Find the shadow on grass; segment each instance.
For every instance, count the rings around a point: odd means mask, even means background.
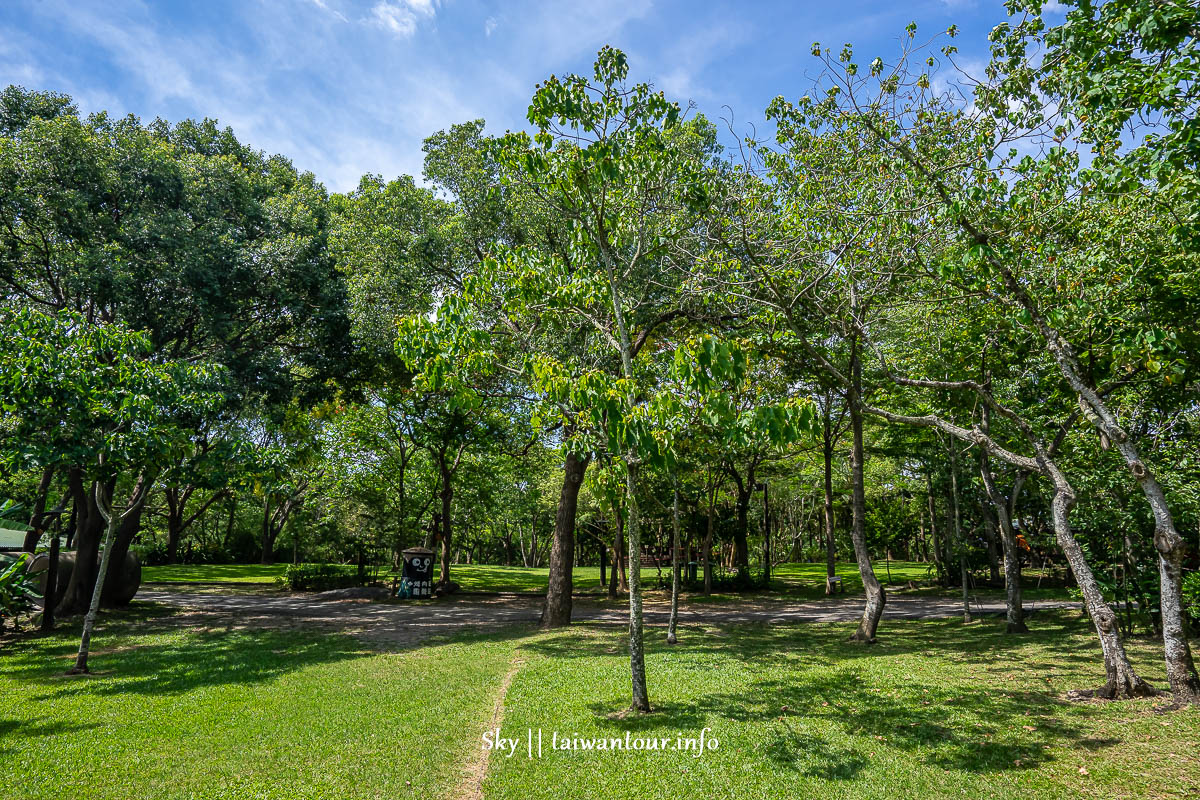
[[[69,735],[100,727],[99,723],[72,723],[63,721],[41,722],[42,718],[28,720],[0,718],[0,757],[16,752],[15,748],[3,746],[4,742],[9,740],[9,735],[17,735],[24,739]]]
[[[721,718],[744,724],[765,725],[770,738],[764,753],[771,761],[807,776],[851,780],[865,768],[878,746],[908,751],[925,763],[949,770],[988,773],[1034,768],[1055,758],[1054,751],[1073,746],[1101,749],[1119,743],[1119,739],[1088,738],[1071,704],[1037,674],[1042,669],[1075,678],[1093,670],[1097,686],[1104,679],[1098,648],[1080,646],[1085,626],[1066,618],[1048,618],[1040,631],[1023,637],[1005,636],[998,624],[965,626],[953,621],[931,621],[884,627],[874,647],[846,642],[853,625],[747,626],[718,633],[687,631],[674,650],[658,642],[649,643],[649,657],[666,652],[688,653],[700,671],[717,672],[723,661],[765,675],[728,691],[704,691],[714,684],[699,676],[697,694],[690,700],[659,702],[651,715],[614,716],[611,712],[627,701],[615,696],[586,706],[600,727],[651,735],[696,730]],[[601,638],[561,637],[535,640],[524,647],[554,658],[590,658],[614,653],[610,643]],[[932,657],[927,664],[912,658],[913,654]]]
[[[149,605],[103,615],[88,663],[94,674],[86,676],[65,676],[78,647],[79,622],[64,626],[50,635],[27,638],[16,652],[4,655],[5,676],[26,691],[24,702],[36,702],[66,695],[85,694],[99,697],[130,694],[158,696],[180,694],[208,687],[232,684],[247,685],[268,681],[281,675],[313,665],[363,658],[371,654],[359,643],[345,635],[325,635],[309,631],[254,629],[222,631],[188,629],[173,621],[171,611]]]

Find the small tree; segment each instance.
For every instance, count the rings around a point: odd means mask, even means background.
[[[14,425],[22,445],[4,455],[43,466],[61,463],[88,464],[89,477],[95,480],[95,505],[105,521],[101,560],[72,673],[88,673],[88,653],[118,527],[123,520],[141,509],[160,470],[173,461],[190,443],[188,432],[196,417],[214,408],[220,401],[215,367],[148,361],[150,342],[146,336],[114,325],[96,326],[78,317],[25,310],[0,314],[0,411]],[[114,507],[112,494],[117,474],[134,474],[133,487],[123,507]]]

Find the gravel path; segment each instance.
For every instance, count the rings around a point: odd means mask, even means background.
[[[426,638],[467,629],[489,629],[537,622],[542,602],[536,598],[507,595],[492,597],[457,597],[412,604],[327,599],[303,594],[268,596],[259,594],[211,593],[145,589],[138,593],[138,599],[183,608],[185,622],[208,626],[316,628],[350,633],[383,644],[398,646],[413,645]],[[736,606],[694,604],[680,606],[680,624],[726,625],[752,623],[785,624],[808,622],[844,622],[858,619],[863,609],[861,597],[841,597],[808,602],[782,602],[751,599]],[[960,616],[962,603],[942,598],[895,595],[888,597],[884,619],[928,619]],[[627,609],[590,606],[577,600],[573,619],[604,624],[627,624]],[[669,608],[665,603],[647,603],[644,613],[647,626],[666,626]],[[972,614],[1003,615],[1004,603],[972,603]],[[1064,601],[1027,603],[1024,609],[1079,608],[1078,603]]]

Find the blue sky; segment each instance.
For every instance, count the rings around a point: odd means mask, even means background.
[[[817,67],[809,49],[814,40],[836,47],[853,41],[861,62],[896,52],[905,24],[915,20],[922,35],[958,24],[963,63],[977,68],[986,58],[986,33],[1007,17],[1000,0],[918,0],[914,2],[707,2],[682,0],[563,2],[542,0],[204,0],[5,0],[0,6],[0,86],[12,83],[70,93],[84,112],[100,110],[170,120],[209,116],[233,127],[240,139],[268,152],[284,154],[337,191],[351,190],[364,172],[420,175],[423,138],[456,122],[484,117],[493,133],[521,127],[533,86],[551,73],[588,72],[595,52],[606,43],[627,51],[633,78],[650,81],[680,102],[692,101],[714,119],[731,113],[740,130],[761,121],[765,106],[775,95],[800,96]]]

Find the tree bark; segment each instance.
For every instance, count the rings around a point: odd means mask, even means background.
[[[1029,630],[1025,622],[1021,597],[1021,576],[1020,557],[1008,505],[998,490],[990,465],[990,458],[985,448],[980,448],[980,471],[985,490],[998,520],[1004,565],[1006,596],[1006,633],[1025,633]],[[1019,483],[1013,487],[1015,492]]]
[[[713,586],[713,574],[711,557],[714,533],[716,488],[710,491],[704,543],[703,561],[704,595],[711,595]]]
[[[569,451],[565,457],[563,482],[555,522],[555,526],[549,564],[549,577],[546,603],[541,622],[543,629],[570,625],[572,608],[573,568],[575,557],[575,532],[578,498],[588,461]]]
[[[45,508],[55,471],[53,467],[46,467],[43,471],[37,490],[33,508],[29,522],[30,530],[25,533],[22,550],[31,553],[35,552],[44,530],[44,522]]]
[[[972,619],[969,602],[969,576],[966,551],[966,543],[962,534],[961,521],[960,501],[957,477],[957,460],[954,440],[950,439],[948,443],[952,496],[953,516],[953,526],[955,537],[955,545],[958,551],[960,570],[963,609],[962,616],[964,623],[970,623]]]
[[[440,515],[441,529],[440,535],[441,543],[441,551],[439,585],[447,585],[450,581],[450,563],[452,551],[452,517],[453,495],[453,476],[446,459],[446,452],[444,449],[439,456],[440,488],[441,511]]]
[[[853,337],[851,341],[850,372],[851,381],[848,390],[848,402],[852,435],[851,481],[852,485],[852,515],[851,536],[860,575],[866,594],[866,600],[863,615],[859,625],[851,640],[868,643],[874,643],[878,625],[886,603],[886,596],[874,573],[866,543],[865,530],[865,501],[863,423],[861,401],[861,366],[858,337]]]
[[[74,539],[75,563],[56,612],[62,617],[87,612],[96,579],[101,542],[107,525],[96,506],[95,493],[98,488],[106,491],[110,497],[113,483],[108,480],[103,487],[98,487],[92,482],[86,482],[81,470],[73,467],[69,474],[69,485],[76,508],[76,533]]]
[[[274,543],[273,526],[271,516],[271,504],[269,494],[264,497],[263,506],[263,516],[260,539],[261,550],[260,563],[264,565],[272,564],[274,560],[273,547]]]
[[[668,626],[667,643],[673,645],[677,643],[678,604],[681,578],[681,565],[679,559],[680,537],[679,488],[677,472],[672,472],[673,485],[672,506],[672,551],[671,564],[672,572],[671,605]]]
[[[832,423],[829,399],[832,395],[828,395],[823,416],[823,449],[824,469],[823,473],[824,513],[827,576],[826,594],[831,594],[833,590],[832,578],[836,577],[836,560],[835,527],[832,480],[832,464],[834,447]]]
[[[640,468],[626,460],[628,522],[626,534],[629,558],[629,571],[628,576],[630,607],[629,644],[631,679],[631,709],[641,712],[649,712],[651,708],[649,700],[645,670],[643,640],[644,640],[642,599],[640,572],[640,513],[635,492]]]
[[[1070,527],[1069,514],[1075,503],[1075,494],[1057,468],[1052,468],[1051,477],[1056,490],[1050,506],[1057,542],[1065,555],[1083,595],[1086,609],[1095,627],[1101,644],[1107,679],[1105,685],[1091,694],[1108,699],[1124,699],[1156,695],[1156,690],[1135,672],[1128,658],[1121,638],[1117,616],[1104,599],[1100,588]]]

